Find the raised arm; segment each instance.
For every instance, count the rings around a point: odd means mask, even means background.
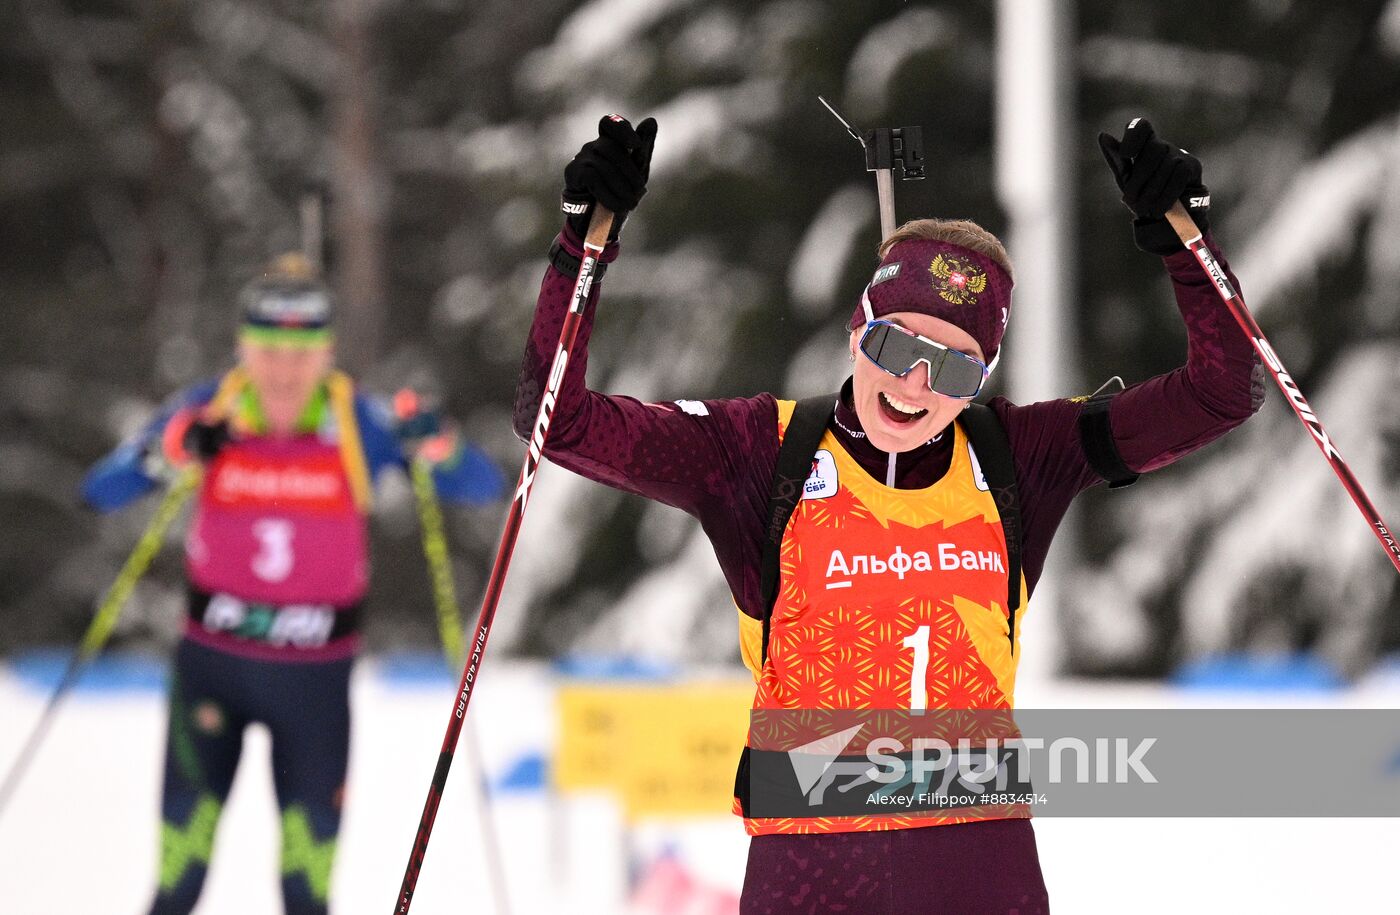
[[[1099,143],[1123,193],[1124,202],[1134,214],[1134,235],[1139,248],[1163,257],[1187,331],[1187,358],[1183,367],[1132,386],[1115,399],[1109,412],[1113,438],[1127,467],[1139,472],[1160,468],[1197,449],[1245,421],[1261,406],[1264,394],[1263,368],[1249,341],[1163,216],[1178,199],[1186,206],[1202,232],[1209,229],[1210,194],[1201,182],[1201,165],[1195,157],[1157,138],[1149,121],[1135,118],[1125,129],[1122,141],[1101,133]],[[1228,274],[1228,263],[1210,238],[1206,239],[1214,255]]]
[[[631,397],[603,394],[586,388],[587,349],[605,276],[600,273],[591,291],[552,414],[545,455],[553,462],[590,479],[687,510],[707,524],[719,523],[751,472],[753,451],[770,446],[776,456],[776,404],[772,397],[648,404]],[[515,432],[524,442],[530,435],[554,357],[582,251],[581,240],[594,199],[617,213],[616,228],[644,195],[656,123],[644,120],[635,131],[626,121],[611,115],[600,122],[598,139],[588,142],[565,171],[564,209],[570,218],[553,249],[541,288],[523,362],[514,411]],[[619,249],[614,235],[600,259],[605,266],[616,259]]]
[[[152,418],[136,433],[129,437],[88,471],[81,484],[82,498],[92,507],[103,512],[117,510],[151,491],[171,475],[173,465],[178,457],[169,451],[183,447],[183,439],[195,412],[213,398],[217,385],[210,381],[182,391],[167,400]]]
[[[1194,261],[1194,256],[1184,250],[1164,258],[1187,332],[1187,357],[1184,366],[1134,385],[1115,398],[1109,413],[1114,440],[1126,465],[1139,473],[1158,469],[1207,444],[1248,419],[1262,404],[1265,390],[1263,368],[1253,348]],[[1228,274],[1229,266],[1210,238],[1209,247]]]
[[[1130,386],[1110,402],[1109,421],[1114,449],[1129,470],[1140,473],[1160,468],[1207,444],[1246,420],[1263,403],[1263,371],[1249,342],[1162,215],[1179,198],[1203,230],[1208,229],[1209,194],[1201,183],[1200,164],[1193,157],[1156,139],[1148,122],[1139,120],[1130,124],[1122,141],[1103,134],[1099,140],[1133,216],[1134,239],[1140,248],[1163,258],[1188,335],[1186,359],[1181,367]],[[1081,401],[1062,399],[1017,406],[997,397],[991,401],[1009,434],[1022,494],[1025,566],[1031,585],[1038,578],[1053,535],[1075,494],[1103,480],[1086,457],[1080,432]],[[1228,264],[1211,241],[1211,248],[1228,273]]]
[[[414,412],[402,417],[384,400],[356,392],[355,409],[362,444],[371,476],[376,478],[386,468],[392,466],[407,471],[411,461],[420,455],[429,460],[436,492],[447,503],[477,505],[494,501],[505,495],[505,479],[501,471],[486,453],[451,428],[441,429],[435,414]]]

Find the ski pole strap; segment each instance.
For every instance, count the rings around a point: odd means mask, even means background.
[[[1141,475],[1134,472],[1127,466],[1118,450],[1112,431],[1109,410],[1113,399],[1118,392],[1104,392],[1096,394],[1083,402],[1078,420],[1081,445],[1087,461],[1097,474],[1109,483],[1109,489],[1117,489],[1133,484]]]
[[[811,473],[813,458],[822,437],[834,414],[838,393],[804,399],[797,402],[786,429],[777,459],[770,495],[768,523],[761,556],[760,583],[762,602],[762,660],[766,662],[770,623],[779,588],[781,544],[790,518],[802,496],[803,485]]]
[[[462,663],[464,657],[461,624],[458,614],[454,580],[445,535],[443,518],[432,475],[431,463],[421,458],[416,458],[411,462],[410,473],[418,510],[424,551],[432,583],[441,644],[449,666],[454,669]]]
[[[1003,426],[994,411],[984,404],[972,403],[959,418],[996,504],[1006,543],[1008,562],[1008,637],[1014,655],[1016,617],[1021,601],[1021,579],[1022,531],[1019,497],[1011,448]]]
[[[80,643],[79,656],[84,659],[96,654],[108,639],[123,606],[159,551],[166,532],[188,498],[198,485],[203,474],[198,464],[185,468],[165,494],[133,551],[127,559],[114,582],[105,595]]]
[[[567,276],[573,277],[578,275],[582,261],[567,251],[557,238],[549,249],[549,260],[554,269]],[[609,265],[600,261],[594,266],[593,275],[594,280],[601,280],[607,270]]]

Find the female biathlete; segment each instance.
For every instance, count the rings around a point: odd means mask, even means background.
[[[553,412],[545,454],[555,463],[591,479],[677,507],[697,517],[710,539],[738,607],[742,653],[757,681],[754,709],[1010,709],[1019,654],[1019,619],[1041,573],[1053,533],[1075,495],[1105,480],[1120,485],[1194,451],[1247,419],[1262,403],[1262,372],[1253,349],[1162,216],[1179,198],[1205,230],[1209,200],[1196,159],[1156,138],[1148,122],[1137,119],[1117,138],[1099,140],[1130,210],[1138,247],[1162,256],[1188,335],[1187,364],[1112,395],[1016,405],[1000,396],[966,414],[998,359],[1011,308],[1012,269],[1001,242],[973,222],[920,219],[901,226],[878,246],[879,262],[848,323],[852,373],[837,396],[826,399],[817,448],[799,477],[802,494],[785,528],[771,529],[780,448],[798,407],[773,395],[655,404],[591,391],[585,385],[586,348],[601,282],[595,283]],[[734,803],[752,837],[741,907],[743,913],[1029,913],[1049,911],[1032,828],[1026,813],[977,816],[762,817],[754,815],[741,769]],[[529,435],[568,306],[590,207],[595,200],[624,218],[643,196],[657,125],[610,116],[565,169],[565,226],[551,253],[525,355],[515,413],[517,434]],[[994,416],[1019,500],[1019,575],[989,482],[998,447],[970,448],[973,415]],[[764,547],[771,535],[780,538],[777,582],[764,591]],[[600,260],[611,262],[618,254],[614,235]]]
[[[271,733],[274,779],[282,827],[281,885],[287,913],[325,913],[341,815],[349,745],[348,685],[370,572],[367,521],[374,481],[380,472],[424,454],[434,462],[433,480],[445,500],[474,504],[499,497],[504,478],[484,454],[449,437],[406,437],[388,407],[359,393],[348,376],[334,369],[330,295],[302,258],[288,254],[243,290],[237,366],[220,380],[182,391],[142,431],[98,464],[82,484],[85,498],[100,511],[116,510],[200,461],[203,473],[186,542],[187,616],[172,668],[163,788],[159,878],[151,913],[190,913],[200,894],[212,853],[215,830],[235,774],[247,725],[261,721]]]

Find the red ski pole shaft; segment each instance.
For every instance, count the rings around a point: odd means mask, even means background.
[[[517,486],[505,524],[471,641],[469,652],[401,886],[394,913],[408,913],[442,794],[477,678],[532,484],[542,458],[553,410],[592,285],[596,268],[613,221],[613,212],[596,203],[584,243],[584,252],[545,391],[538,409]]]
[[[1311,435],[1386,552],[1392,564],[1400,572],[1400,548],[1393,529],[1384,522],[1299,388],[1264,335],[1254,318],[1205,243],[1202,234],[1181,203],[1177,201],[1165,216],[1184,244],[1193,254],[1216,288],[1217,292],[1248,337],[1270,371],[1293,411]]]

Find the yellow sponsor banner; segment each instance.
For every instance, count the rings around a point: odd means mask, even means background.
[[[732,680],[666,685],[578,683],[563,686],[558,695],[558,742],[553,772],[556,786],[562,790],[608,789],[618,795],[628,817],[655,816],[718,815],[730,811],[735,769],[745,738],[754,688],[752,680]]]
[[[625,705],[630,696],[638,690],[652,687],[567,683],[560,688],[556,698],[557,720],[556,748],[552,776],[556,788],[564,791],[609,788],[616,784]]]

